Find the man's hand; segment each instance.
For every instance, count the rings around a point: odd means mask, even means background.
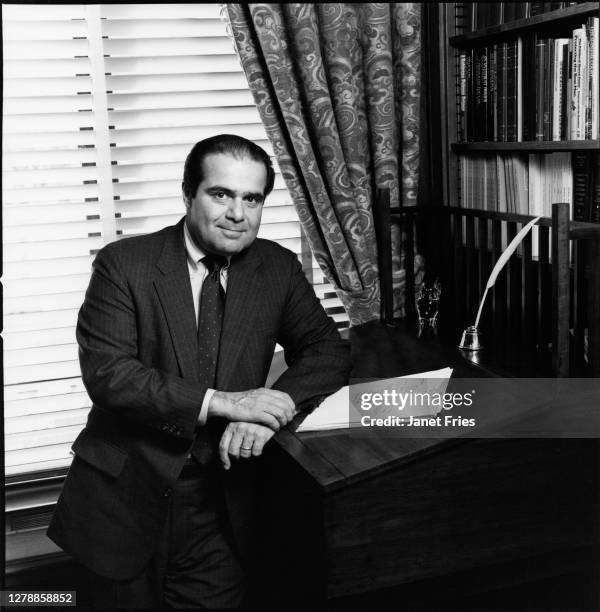
[[[270,428],[256,423],[240,422],[230,422],[223,432],[219,446],[219,453],[224,469],[228,470],[231,466],[231,457],[236,459],[253,457],[261,455],[264,445],[276,433]]]
[[[208,406],[208,416],[220,416],[230,421],[263,424],[275,432],[291,421],[295,414],[295,406],[293,401],[287,393],[265,388],[260,388],[238,392],[229,392],[215,391]]]

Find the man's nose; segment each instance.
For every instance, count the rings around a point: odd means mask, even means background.
[[[243,206],[243,202],[241,197],[236,197],[231,199],[230,204],[227,210],[227,217],[237,222],[242,221],[244,217]]]

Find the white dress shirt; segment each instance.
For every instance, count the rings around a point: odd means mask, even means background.
[[[188,268],[191,285],[197,325],[199,317],[200,295],[203,282],[209,272],[206,266],[200,261],[207,255],[196,244],[192,238],[186,222],[184,224],[184,240],[187,257]],[[204,425],[207,419],[208,405],[215,391],[214,389],[208,388],[204,398],[198,420],[198,425]],[[227,285],[229,265],[220,269],[220,279],[221,285],[226,292]]]

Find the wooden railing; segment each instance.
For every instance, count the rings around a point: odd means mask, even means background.
[[[600,225],[569,221],[569,206],[565,203],[552,205],[552,218],[542,218],[526,237],[501,273],[487,299],[479,326],[493,351],[528,355],[547,366],[538,368],[558,376],[600,376]],[[406,273],[404,291],[406,317],[415,318],[415,295],[414,256],[416,251],[424,256],[429,270],[439,277],[442,284],[439,324],[440,336],[457,343],[463,329],[473,323],[490,272],[507,244],[532,217],[523,215],[442,206],[389,208],[389,190],[380,190],[375,213],[380,259],[379,263],[382,295],[382,319],[389,324],[393,323],[392,251],[390,231],[392,217],[398,218],[401,226],[402,248]]]

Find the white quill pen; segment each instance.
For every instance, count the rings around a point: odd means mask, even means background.
[[[485,290],[478,311],[474,327],[478,327],[479,322],[486,296],[489,290],[495,283],[498,275],[518,246],[532,227],[541,217],[536,217],[526,224],[516,235],[499,258],[492,271],[487,282]]]

